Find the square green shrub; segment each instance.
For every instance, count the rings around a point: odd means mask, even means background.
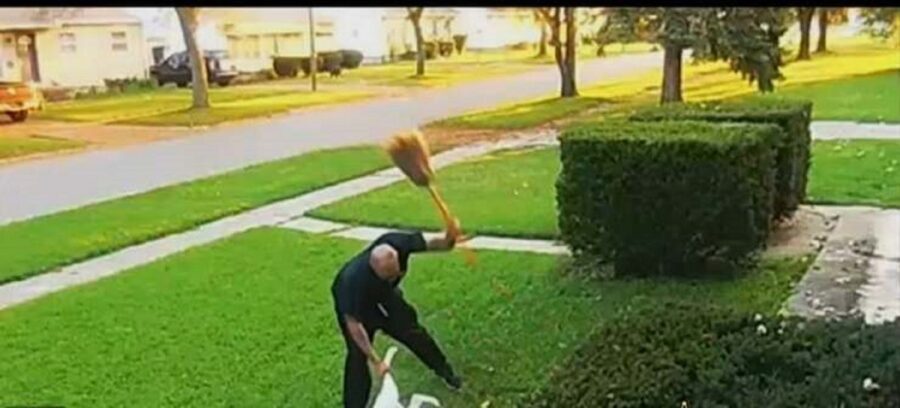
[[[784,132],[776,144],[777,154],[776,191],[773,214],[775,218],[789,218],[806,196],[807,176],[810,164],[811,137],[809,128],[811,119],[812,103],[808,101],[769,96],[754,96],[735,100],[682,104],[670,104],[637,110],[629,118],[636,121],[693,120],[720,122],[733,122],[766,123],[778,125]]]
[[[900,407],[900,320],[871,327],[858,318],[839,321],[805,321],[798,317],[752,316],[727,308],[677,302],[668,302],[623,313],[599,328],[571,355],[554,370],[546,386],[533,392],[522,406],[534,408],[655,407],[736,407]]]
[[[744,260],[764,244],[769,232],[774,190],[774,161],[773,140],[780,137],[781,129],[772,125],[738,124],[719,124],[687,121],[653,122],[608,121],[599,124],[570,128],[561,135],[561,170],[557,183],[557,199],[561,237],[573,250],[575,255],[614,262],[617,273],[642,275],[673,274],[700,269],[712,258],[734,264]]]

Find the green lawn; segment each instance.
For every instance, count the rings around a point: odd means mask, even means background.
[[[810,61],[794,61],[782,68],[785,79],[776,83],[776,94],[811,98],[814,102],[814,117],[818,119],[837,119],[871,121],[880,117],[897,121],[900,114],[900,62],[895,48],[861,37],[848,40],[834,41],[828,54],[817,55]],[[595,107],[590,101],[605,101],[615,103],[607,115],[640,105],[658,103],[660,92],[661,70],[649,71],[595,84],[579,83],[580,99],[563,101],[553,97],[541,100],[501,106],[442,120],[434,124],[453,127],[506,130],[531,127],[562,119],[575,119]],[[732,98],[756,93],[756,87],[731,70],[726,62],[685,64],[682,77],[684,100],[690,102]]]
[[[268,228],[255,230],[149,264],[90,285],[73,288],[0,313],[0,405],[62,405],[73,407],[339,406],[344,346],[336,326],[329,290],[335,272],[347,258],[362,248],[363,243]],[[472,270],[455,254],[417,255],[404,286],[407,298],[420,309],[420,317],[467,380],[463,393],[451,394],[405,349],[396,357],[395,372],[402,393],[421,392],[437,395],[446,406],[513,406],[521,395],[544,384],[551,366],[577,347],[587,333],[616,312],[646,303],[684,298],[703,304],[729,304],[747,312],[775,312],[805,265],[794,261],[770,261],[757,272],[740,279],[709,281],[626,280],[592,283],[559,274],[560,260],[551,256],[482,251],[478,265]],[[382,334],[375,345],[383,351],[388,343]]]
[[[813,119],[818,120],[850,120],[864,122],[900,122],[900,70],[894,69],[879,73],[857,76],[844,79],[808,84],[785,88],[777,92],[782,95],[807,99],[814,101]]]
[[[472,233],[506,236],[552,238],[558,235],[555,184],[560,168],[557,147],[547,149],[503,151],[460,163],[438,171],[437,178],[438,184],[450,208],[461,221],[465,230]],[[815,141],[808,185],[808,201],[822,203],[865,204],[889,207],[900,207],[900,141]],[[427,194],[405,181],[314,210],[311,215],[322,218],[352,223],[396,227],[414,227],[439,231],[443,224]]]
[[[340,149],[313,152],[287,159],[255,166],[199,180],[15,223],[0,227],[0,283],[24,278],[68,264],[159,237],[189,229],[200,224],[307,192],[388,166],[390,161],[375,147],[352,147]]]
[[[370,93],[354,91],[330,92],[324,91],[313,93],[288,93],[248,99],[237,100],[218,104],[209,110],[197,111],[186,109],[175,112],[126,120],[119,123],[141,125],[172,126],[191,126],[212,125],[229,121],[268,116],[306,107],[320,105],[343,103],[370,97]]]
[[[210,101],[213,106],[207,113],[193,114],[186,112],[191,103],[191,89],[164,88],[113,95],[109,95],[48,104],[45,110],[35,116],[43,119],[82,122],[111,122],[166,126],[205,125],[272,114],[309,106],[343,102],[368,96],[371,94],[357,91],[342,91],[310,93],[285,87],[245,86],[210,88]]]
[[[815,141],[814,145],[808,190],[808,200],[812,202],[834,204],[862,204],[886,207],[900,208],[900,141],[876,140],[844,140],[840,141]]]
[[[71,140],[33,135],[28,137],[0,137],[0,160],[40,153],[77,148],[85,145],[85,143]]]
[[[594,109],[603,107],[608,102],[600,98],[584,97],[574,98],[553,98],[509,105],[485,111],[479,111],[434,122],[428,125],[445,128],[513,130],[531,128],[547,124],[553,121],[563,119]]]
[[[495,153],[454,165],[438,172],[437,181],[440,189],[451,210],[461,221],[464,230],[473,233],[514,236],[553,237],[557,235],[555,200],[555,183],[559,168],[558,150],[554,149],[516,150]],[[336,220],[386,226],[414,226],[437,230],[442,229],[442,223],[427,193],[407,182],[402,182],[314,210],[312,216]]]

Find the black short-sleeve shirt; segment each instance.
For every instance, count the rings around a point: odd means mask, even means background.
[[[372,314],[377,312],[377,304],[385,302],[389,296],[393,295],[394,288],[399,284],[403,277],[402,275],[392,283],[379,278],[371,267],[369,261],[371,251],[375,246],[386,243],[397,251],[400,268],[403,272],[407,271],[409,257],[411,253],[425,251],[427,246],[424,236],[419,232],[390,232],[382,235],[343,266],[333,283],[332,288],[336,311],[340,316],[349,315],[359,321],[367,321]]]

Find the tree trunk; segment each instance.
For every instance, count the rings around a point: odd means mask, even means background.
[[[661,99],[661,104],[677,102],[682,102],[682,59],[682,47],[673,45],[668,45],[664,47],[664,58],[663,77]]]
[[[566,63],[563,48],[563,44],[560,35],[562,20],[561,11],[561,7],[555,7],[551,20],[550,19],[551,29],[551,42],[554,48],[554,59],[560,73],[561,83],[560,97],[565,97],[567,80],[567,72],[568,66]]]
[[[538,45],[538,50],[537,57],[543,57],[547,55],[547,23],[542,21],[540,23],[541,28],[540,37],[540,41]]]
[[[193,99],[192,108],[197,109],[210,108],[206,63],[204,58],[196,40],[195,33],[198,23],[197,8],[179,7],[175,9],[179,18],[186,47],[191,64],[192,76]]]
[[[817,46],[816,51],[818,53],[823,53],[827,51],[827,31],[829,19],[829,14],[827,8],[820,8],[818,18],[818,23],[819,33]]]
[[[811,22],[815,9],[814,7],[800,7],[798,10],[798,16],[800,28],[801,39],[797,59],[800,60],[810,60],[810,34]]]
[[[575,19],[575,7],[565,7],[565,14],[566,33],[565,50],[565,62],[566,68],[562,78],[562,82],[561,97],[574,97],[578,95],[575,77],[576,75],[576,35],[577,25]]]
[[[425,57],[424,40],[420,23],[423,10],[422,6],[417,8],[409,8],[409,16],[414,28],[416,43],[416,76],[420,77],[425,75]]]
[[[776,51],[773,56],[774,60],[774,64],[779,67],[783,65],[782,62],[782,56],[780,46],[780,36],[775,29],[770,27],[767,31],[768,38],[770,42]]]

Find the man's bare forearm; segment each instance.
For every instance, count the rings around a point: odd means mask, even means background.
[[[366,331],[363,325],[359,322],[346,316],[346,325],[351,337],[359,348],[373,364],[381,361],[376,354]]]
[[[427,247],[429,251],[447,251],[453,249],[456,240],[446,237],[437,237],[427,240]]]

